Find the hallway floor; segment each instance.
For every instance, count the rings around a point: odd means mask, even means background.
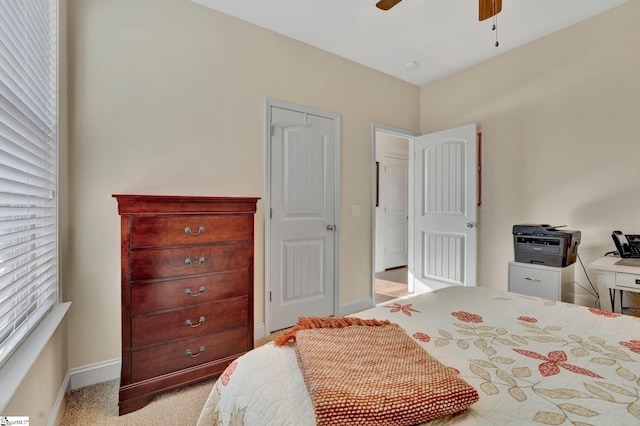
[[[375,304],[383,303],[396,298],[408,295],[409,294],[407,285],[408,279],[408,269],[405,265],[404,267],[389,269],[375,274]]]

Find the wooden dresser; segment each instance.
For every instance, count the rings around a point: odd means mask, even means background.
[[[254,216],[258,198],[127,195],[112,195],[117,199],[121,225],[122,365],[119,395],[119,415],[125,414],[143,407],[158,394],[218,375],[237,357],[253,348],[253,280]]]

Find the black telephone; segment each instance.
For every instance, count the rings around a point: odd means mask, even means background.
[[[619,231],[613,231],[612,236],[614,242],[620,257],[625,258],[640,258],[640,235],[626,235]]]

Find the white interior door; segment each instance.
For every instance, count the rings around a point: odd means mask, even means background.
[[[383,162],[384,166],[383,208],[384,252],[384,269],[408,265],[408,159],[385,155]]]
[[[330,316],[335,314],[336,277],[337,205],[336,197],[337,171],[337,141],[339,118],[323,116],[308,110],[301,111],[290,108],[283,108],[270,105],[271,136],[270,141],[270,203],[268,267],[268,297],[266,302],[267,332],[289,327],[295,324],[300,316]]]
[[[476,286],[477,269],[477,194],[477,132],[475,123],[418,137],[414,141],[414,195],[413,274],[416,291],[427,291],[452,285]]]

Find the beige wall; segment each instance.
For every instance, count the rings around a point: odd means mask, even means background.
[[[63,280],[65,300],[72,300],[67,341],[63,326],[54,336],[9,406],[10,414],[31,415],[32,424],[43,424],[67,368],[76,368],[120,357],[119,221],[112,192],[263,196],[263,108],[265,96],[336,112],[342,115],[342,179],[341,298],[344,303],[370,294],[370,187],[370,130],[372,121],[424,133],[474,121],[479,123],[484,139],[484,206],[480,209],[479,284],[506,290],[507,262],[513,258],[511,224],[526,222],[565,224],[584,233],[579,251],[586,264],[612,248],[609,235],[613,228],[640,233],[638,185],[640,170],[634,163],[640,156],[640,54],[640,29],[633,20],[640,15],[640,1],[634,0],[610,12],[485,63],[419,89],[321,51],[236,20],[184,0],[69,0],[71,129],[69,159],[71,209],[61,211],[70,226],[63,236],[63,259],[69,271]],[[256,217],[256,322],[262,321],[262,213]],[[362,204],[362,218],[351,218],[351,204]],[[53,382],[39,387],[39,378],[49,377]],[[576,273],[579,282],[588,285],[582,273]]]
[[[640,160],[640,29],[636,22],[640,12],[640,1],[634,0],[613,10],[565,30],[421,88],[421,131],[424,133],[476,121],[482,131],[484,164],[483,171],[483,206],[479,211],[479,285],[507,290],[507,262],[513,259],[512,225],[519,223],[551,223],[582,231],[582,242],[577,251],[586,265],[614,247],[610,237],[612,229],[620,229],[628,233],[640,233],[640,168],[635,163]],[[580,266],[576,265],[576,278],[581,285],[590,287]],[[508,43],[508,34],[501,34],[503,45]]]
[[[264,196],[264,105],[266,96],[341,114],[342,130],[341,241],[340,293],[342,304],[371,295],[370,227],[369,206],[370,201],[371,125],[373,121],[414,131],[419,127],[419,88],[312,47],[205,8],[187,0],[70,0],[71,161],[71,222],[69,295],[72,302],[69,327],[70,369],[120,357],[120,224],[113,193]],[[256,323],[263,323],[263,215],[261,210],[256,216],[255,313]],[[362,217],[351,217],[351,204],[362,204]]]
[[[60,327],[51,338],[32,367],[29,373],[24,379],[6,408],[2,413],[3,416],[29,416],[30,426],[42,426],[48,424],[52,411],[55,407],[56,400],[63,385],[67,373],[66,344],[66,335],[64,331],[64,327]]]

